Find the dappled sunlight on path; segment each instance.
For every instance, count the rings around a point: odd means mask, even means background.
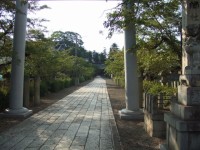
[[[60,100],[54,104],[43,110],[35,114],[21,123],[10,129],[0,134],[0,150],[14,149],[18,150],[27,149],[49,149],[62,150],[66,149],[75,150],[114,150],[112,130],[112,125],[111,123],[114,119],[112,110],[107,91],[105,80],[97,76],[94,81],[79,89],[73,93]]]

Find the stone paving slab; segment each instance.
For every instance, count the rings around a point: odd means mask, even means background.
[[[106,84],[105,80],[97,76],[94,81],[90,83],[71,94],[60,100],[54,104],[47,108],[35,114],[21,123],[4,132],[0,134],[0,150],[39,150],[37,149],[44,150],[116,150],[113,141],[113,123],[114,118],[109,98],[107,91]]]

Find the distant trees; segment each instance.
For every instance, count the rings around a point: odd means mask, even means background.
[[[115,43],[113,43],[110,48],[109,54],[110,53],[114,52],[119,51],[119,48],[117,44]]]
[[[105,70],[106,74],[107,74],[113,78],[117,83],[118,84],[120,83],[118,83],[119,81],[122,86],[124,85],[124,77],[125,79],[124,74],[124,51],[119,49],[117,44],[115,43],[113,43],[110,48],[110,52],[109,52],[107,60],[105,62]]]
[[[55,92],[61,89],[69,86],[73,84],[76,77],[82,82],[91,78],[95,75],[95,69],[93,65],[86,60],[81,55],[77,53],[77,57],[70,53],[69,49],[77,48],[79,45],[80,49],[82,44],[82,39],[79,39],[79,44],[77,44],[76,37],[72,37],[75,35],[79,35],[71,32],[68,35],[68,32],[55,32],[53,35],[51,38],[45,38],[42,32],[38,31],[31,30],[28,35],[28,40],[26,46],[25,76],[26,75],[25,85],[28,87],[25,90],[29,89],[30,84],[28,84],[29,78],[33,78],[34,83],[33,90],[33,98],[34,96],[33,104],[38,105],[40,104],[40,95],[44,95],[48,91]],[[57,43],[62,41],[63,49],[56,49]],[[29,102],[29,96],[25,95],[25,102],[28,106]],[[24,92],[30,95],[29,92]],[[54,37],[53,41],[52,37]],[[75,39],[76,41],[72,40]]]
[[[73,48],[73,50],[76,48],[78,48],[82,46],[83,44],[82,37],[78,33],[67,31],[68,32],[59,31],[55,31],[51,36],[52,41],[55,43],[55,49],[60,50],[66,50],[70,48]]]
[[[64,51],[68,51],[70,55],[81,57],[87,60],[88,62],[97,64],[101,63],[105,63],[104,62],[106,58],[105,54],[103,52],[101,53],[97,53],[95,50],[91,51],[87,51],[83,46],[83,42],[81,37],[82,36],[77,33],[73,32],[66,31],[68,32],[59,31],[55,31],[51,36],[51,40],[53,41],[55,45],[55,49],[61,51],[66,50]]]
[[[106,63],[106,67],[105,69],[106,73],[111,75],[112,73],[113,77],[118,78],[124,78],[124,52],[121,50],[117,50],[119,51],[112,52],[108,59],[106,60],[105,65]]]

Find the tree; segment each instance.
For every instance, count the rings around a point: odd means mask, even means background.
[[[95,73],[94,66],[90,63],[86,61],[82,58],[78,57],[73,57],[73,71],[72,69],[73,73],[72,76],[75,77],[77,76],[79,78],[89,79],[93,76],[94,76]]]
[[[104,64],[104,63],[106,60],[106,56],[104,52],[103,52],[99,54],[99,58],[100,62],[99,60],[100,64]]]
[[[108,58],[109,58],[115,53],[119,51],[118,45],[115,43],[113,43],[110,47],[110,52],[109,50]]]
[[[80,35],[77,33],[68,31],[64,32],[60,31],[55,31],[51,36],[52,41],[56,42],[55,43],[55,49],[62,50],[66,50],[70,48],[74,48],[73,49],[81,47],[83,44],[82,38],[81,35]]]
[[[15,9],[15,3],[14,1],[2,0],[0,2],[0,40],[0,57],[8,56],[9,55],[10,57],[10,52],[12,48],[12,39],[14,23]],[[28,24],[28,28],[38,28],[39,26],[42,27],[41,24],[41,22],[45,21],[45,19],[32,18],[28,18],[27,20]],[[31,13],[35,13],[33,12],[41,10],[47,8],[49,8],[45,5],[39,6],[37,2],[35,1],[30,1],[29,4],[29,12]]]
[[[88,62],[92,63],[93,58],[92,55],[92,51],[88,51],[87,54],[86,58],[88,59]]]
[[[162,51],[158,52],[154,50],[143,49],[139,49],[137,52],[138,62],[139,70],[140,74],[143,79],[152,80],[158,79],[160,76],[161,75],[167,75],[171,73],[172,71],[178,69],[176,68],[180,66],[180,64],[178,56],[174,53],[170,51]]]
[[[107,74],[111,75],[111,74],[116,78],[124,78],[124,52],[122,51],[116,51],[112,53],[111,53],[110,57],[105,61],[105,66],[106,64],[105,70]]]
[[[30,76],[34,78],[34,105],[39,105],[40,103],[40,77],[46,75],[48,75],[48,71],[50,67],[49,65],[50,59],[51,53],[49,49],[48,50],[48,46],[47,42],[43,41],[28,41],[26,45],[26,53],[27,55],[25,63],[25,85],[28,87],[24,89],[27,90],[29,89],[28,85],[29,87],[28,81],[29,83],[29,78]],[[28,99],[25,99],[25,103],[28,105],[29,97],[30,96],[24,96]],[[29,92],[25,92],[27,91],[23,92],[29,94]]]
[[[109,54],[110,53],[114,52],[119,51],[119,48],[117,44],[115,43],[113,43],[110,48]]]
[[[9,68],[10,67],[11,59],[12,46],[13,34],[14,22],[15,12],[20,10],[16,10],[15,6],[15,2],[13,1],[1,0],[0,3],[0,43],[0,60],[6,58],[7,60],[7,57],[9,61],[5,61],[7,62],[2,65],[7,68]],[[41,29],[41,22],[45,21],[43,20],[45,19],[31,18],[27,18],[27,24],[29,29],[35,27],[33,28],[37,28],[40,26]],[[43,9],[48,7],[46,5],[40,6],[39,7],[36,1],[30,1],[28,4],[28,8],[30,13]],[[8,74],[8,70],[6,70],[6,74]]]
[[[107,21],[104,22],[104,25],[109,31],[108,37],[112,37],[112,33],[122,31],[122,29],[126,28],[126,24],[133,23],[136,25],[137,37],[136,48],[139,52],[138,51],[139,65],[141,74],[145,71],[149,73],[149,68],[152,68],[150,76],[155,75],[156,77],[158,72],[169,72],[175,69],[180,68],[180,63],[182,55],[181,50],[181,42],[179,37],[181,36],[181,21],[180,0],[168,0],[170,1],[162,0],[156,0],[148,1],[144,0],[132,2],[129,0],[125,0],[115,8],[112,12],[108,13],[107,17]],[[169,66],[164,66],[165,62],[169,63]],[[160,67],[160,63],[163,63],[163,68]],[[154,61],[151,59],[154,58]]]
[[[97,64],[99,63],[99,54],[94,50],[92,53],[93,61],[96,65]]]
[[[128,0],[123,3],[115,8],[113,12],[107,14],[107,18],[108,20],[104,22],[104,26],[109,29],[109,37],[113,36],[111,35],[116,31],[120,31],[127,26],[128,22],[134,22],[136,25],[136,27],[138,38],[143,40],[146,42],[154,40],[148,47],[152,49],[159,49],[159,47],[163,43],[173,51],[181,58],[181,53],[180,40],[176,37],[180,37],[181,32],[180,31],[181,23],[180,0],[172,0],[168,1],[164,0],[156,0],[148,1],[144,0],[132,3]],[[130,6],[125,8],[122,6],[127,5],[129,2]]]
[[[53,48],[53,42],[49,39],[44,38],[40,39],[28,41],[27,40],[26,51],[26,55],[27,53],[25,64],[25,73],[26,77],[30,77],[34,78],[34,101],[35,105],[39,105],[40,103],[40,79],[45,80],[50,80],[48,81],[54,80],[58,76],[56,75],[62,74],[70,76],[71,71],[73,66],[73,59],[69,54],[67,51],[55,51]]]

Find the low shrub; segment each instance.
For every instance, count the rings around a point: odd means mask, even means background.
[[[82,82],[86,81],[84,77],[85,76],[82,76],[79,78],[79,82],[82,83]]]
[[[40,96],[45,96],[46,93],[48,93],[48,83],[47,82],[42,80],[40,83]]]
[[[75,80],[74,76],[71,80],[71,86],[74,86],[75,84]]]
[[[175,95],[173,94],[177,93],[177,88],[170,87],[168,86],[164,86],[159,83],[154,81],[150,81],[144,80],[143,83],[143,90],[145,93],[154,94],[152,95],[157,95],[161,93],[165,93],[167,95]]]
[[[47,89],[51,92],[56,92],[63,89],[71,86],[72,84],[72,79],[70,77],[66,77],[64,78],[57,78],[48,82],[48,85],[49,89]]]
[[[114,77],[113,79],[116,84],[122,87],[125,87],[125,79],[122,77]]]
[[[8,87],[0,87],[0,110],[4,110],[4,109],[8,108],[9,102],[9,92]]]
[[[68,77],[69,78],[65,78],[64,81],[64,87],[67,88],[71,86],[72,79]]]
[[[55,79],[57,80],[53,80],[50,82],[49,89],[50,92],[56,92],[62,89],[63,87],[64,89],[64,81],[63,80]]]

